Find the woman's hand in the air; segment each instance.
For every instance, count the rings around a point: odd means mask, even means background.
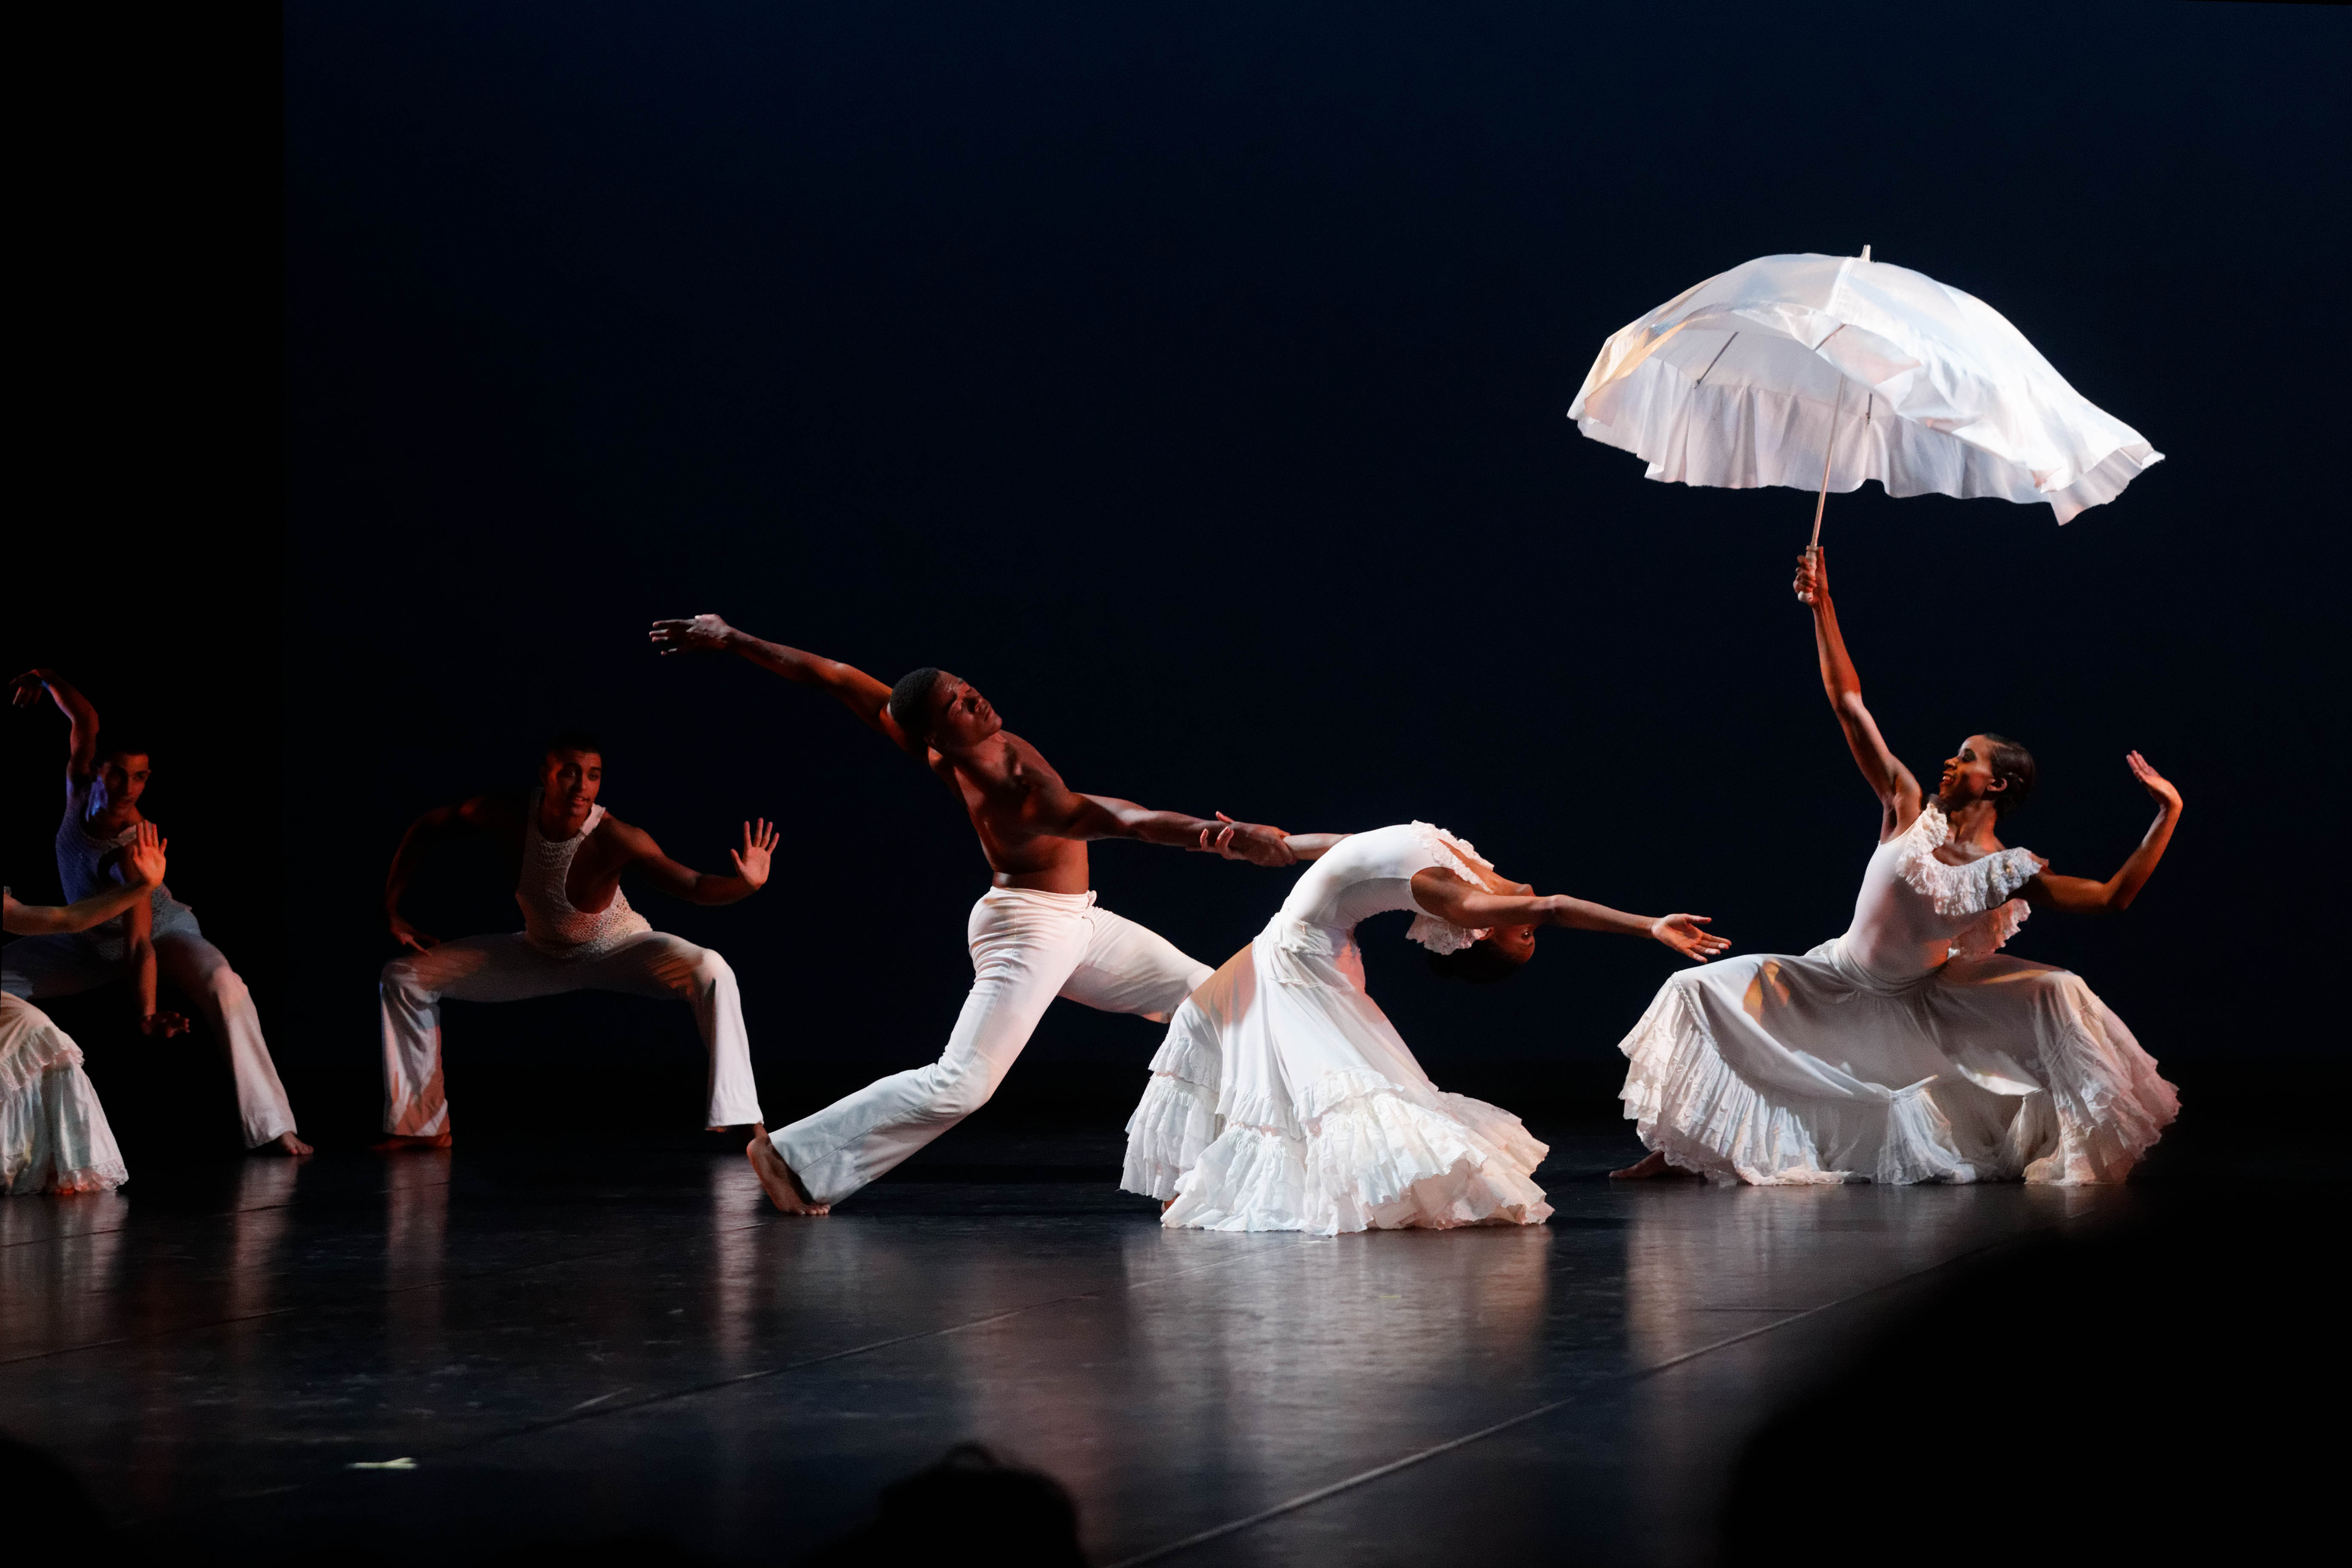
[[[2177,788],[2156,771],[2137,751],[2127,753],[2127,766],[2150,796],[2168,812],[2177,813],[2182,809],[2182,799]]]

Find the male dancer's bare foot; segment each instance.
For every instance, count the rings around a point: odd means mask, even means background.
[[[797,1176],[776,1152],[763,1126],[755,1126],[754,1133],[745,1151],[762,1189],[773,1205],[782,1212],[793,1215],[822,1215],[829,1214],[829,1205],[814,1204]]]
[[[1630,1180],[1656,1178],[1675,1173],[1662,1152],[1653,1151],[1633,1165],[1611,1172],[1609,1176],[1613,1180]]]
[[[293,1131],[289,1130],[258,1148],[271,1150],[291,1157],[307,1157],[315,1152],[313,1147],[303,1141]]]
[[[438,1134],[427,1136],[392,1134],[372,1146],[373,1152],[390,1153],[416,1150],[431,1150],[446,1149],[452,1146],[453,1139],[451,1133],[445,1131]]]

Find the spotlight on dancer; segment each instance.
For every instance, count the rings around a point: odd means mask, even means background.
[[[194,911],[160,883],[119,916],[85,932],[34,936],[8,945],[0,958],[0,988],[23,998],[58,997],[127,980],[141,1033],[160,1039],[185,1031],[185,1020],[157,1008],[157,973],[186,994],[227,1056],[235,1083],[246,1146],[300,1156],[313,1152],[297,1134],[295,1119],[268,1050],[249,989],[221,951],[205,937]],[[65,812],[56,838],[57,865],[67,898],[79,901],[109,889],[143,818],[140,804],[152,774],[152,752],[143,738],[118,733],[100,739],[100,715],[87,698],[55,671],[38,668],[15,679],[11,700],[19,708],[34,705],[45,692],[69,721]]]
[[[409,952],[384,966],[380,986],[386,1134],[378,1152],[450,1146],[451,1131],[441,1062],[443,1000],[505,1002],[591,989],[674,999],[688,1004],[709,1055],[706,1121],[709,1130],[762,1127],[737,983],[730,966],[716,952],[653,929],[619,888],[623,872],[634,872],[670,895],[701,905],[724,905],[750,897],[767,881],[777,833],[765,820],[744,824],[731,876],[698,872],[668,858],[648,834],[613,816],[599,801],[604,774],[603,747],[584,731],[568,731],[552,738],[542,753],[537,785],[526,795],[486,794],[424,814],[405,832],[387,875],[383,908],[391,933]],[[469,831],[488,835],[513,865],[524,931],[442,942],[417,930],[400,912],[401,900],[425,852],[436,843]]]
[[[1726,1184],[2008,1180],[2068,1184],[2122,1181],[2178,1114],[2178,1096],[2120,1019],[2073,973],[1999,953],[2033,910],[2108,914],[2128,908],[2160,860],[2182,810],[2179,793],[2135,751],[2126,763],[2159,810],[2137,850],[2105,881],[2052,874],[2042,858],[2001,843],[1996,830],[2032,790],[2036,769],[2023,746],[1990,732],[1969,735],[1944,765],[1933,797],[1885,743],[1842,638],[1822,549],[1799,557],[1794,592],[1811,612],[1822,682],[1851,752],[1882,805],[1882,830],[1846,933],[1800,956],[1755,955],[1674,979],[1620,1047],[1631,1062],[1622,1099],[1651,1153],[1619,1177],[1648,1177],[1679,1168]]]
[[[1005,731],[994,709],[971,683],[939,668],[918,668],[891,688],[855,667],[748,636],[713,615],[653,623],[650,641],[661,653],[731,652],[786,679],[827,691],[893,745],[926,763],[963,803],[992,873],[992,885],[974,907],[967,928],[975,981],[944,1052],[934,1064],[887,1077],[817,1114],[753,1142],[746,1151],[771,1200],[784,1213],[816,1214],[879,1177],[988,1101],[1055,997],[1162,1022],[1212,971],[1158,935],[1097,905],[1091,889],[1087,841],[1118,837],[1181,848],[1207,848],[1206,833],[1223,834],[1229,857],[1276,867],[1297,859],[1279,830],[1255,824],[1214,822],[1071,790],[1034,746]]]
[[[1542,924],[1648,937],[1701,963],[1729,948],[1700,915],[1636,916],[1505,879],[1465,840],[1417,821],[1353,835],[1292,835],[1286,841],[1299,858],[1315,860],[1262,932],[1185,1000],[1151,1064],[1152,1076],[1130,1122],[1122,1187],[1162,1201],[1164,1226],[1223,1230],[1289,1230],[1328,1235],[1374,1229],[1540,1223],[1553,1212],[1530,1176],[1549,1151],[1507,1110],[1437,1089],[1368,991],[1355,928],[1380,912],[1408,910],[1416,915],[1406,933],[1443,965],[1472,956],[1468,979],[1507,976],[1530,960]],[[1231,826],[1204,846],[1230,851]]]

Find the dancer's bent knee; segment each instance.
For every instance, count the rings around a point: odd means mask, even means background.
[[[991,1100],[1002,1076],[973,1066],[935,1068],[939,1075],[923,1108],[926,1119],[950,1122],[959,1121],[977,1111]]]

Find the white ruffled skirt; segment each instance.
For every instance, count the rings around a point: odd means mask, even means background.
[[[126,1169],[95,1090],[82,1068],[82,1052],[43,1012],[12,994],[0,993],[0,1191],[8,1194],[104,1191],[119,1187],[128,1179]]]
[[[2073,973],[2007,956],[1955,960],[1910,984],[1886,985],[1844,958],[1841,938],[1800,957],[1753,954],[1682,972],[1668,983],[1620,1047],[1631,1062],[1621,1097],[1644,1143],[1677,1166],[1725,1184],[2016,1180],[2061,1185],[2121,1182],[2178,1115],[2178,1096],[2120,1019]]]
[[[1141,1101],[1129,1121],[1122,1187],[1165,1202],[1165,1226],[1207,1229],[1300,1231],[1327,1236],[1369,1229],[1542,1223],[1552,1211],[1530,1174],[1548,1152],[1507,1110],[1436,1089],[1363,987],[1360,958],[1347,932],[1295,926],[1269,929],[1200,986],[1174,1015]]]

